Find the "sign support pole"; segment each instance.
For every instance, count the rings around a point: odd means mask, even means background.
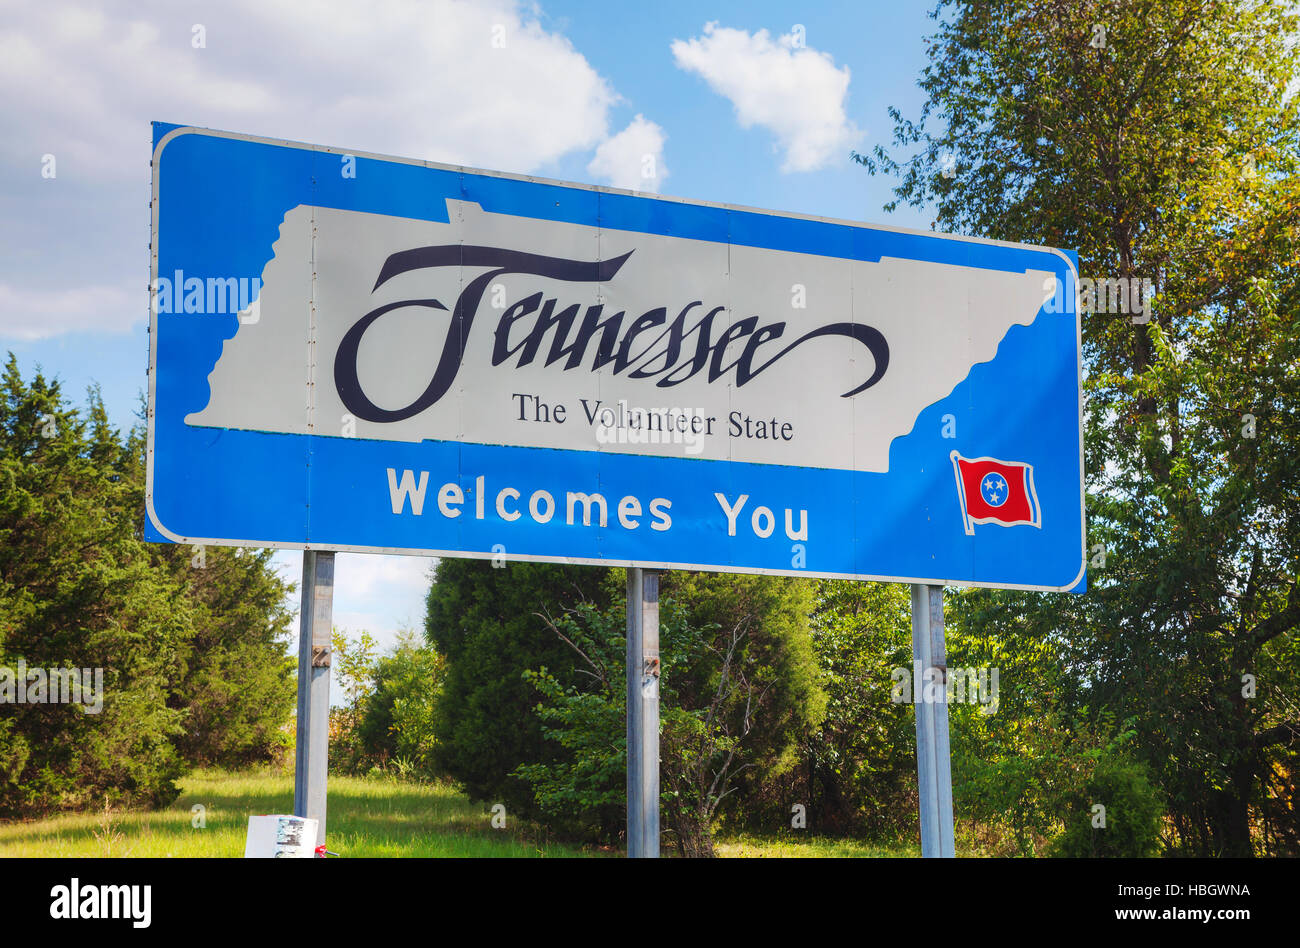
[[[916,719],[919,802],[922,858],[951,858],[955,855],[952,801],[947,693],[947,667],[943,617],[943,585],[912,584],[913,699]],[[927,686],[941,688],[943,697],[936,701],[925,701]]]
[[[627,571],[627,705],[627,857],[632,858],[657,858],[659,854],[659,673],[659,571],[630,567]]]
[[[303,554],[303,575],[301,587],[294,812],[296,816],[318,820],[317,846],[325,845],[326,833],[328,739],[332,617],[335,554],[331,551],[306,550]]]

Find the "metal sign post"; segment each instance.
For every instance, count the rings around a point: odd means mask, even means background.
[[[627,854],[629,858],[658,858],[659,852],[659,572],[651,569],[627,568]]]
[[[920,672],[913,680],[913,699],[916,717],[919,803],[922,857],[955,857],[951,782],[948,713],[946,700],[947,666],[943,619],[943,586],[912,584],[912,617],[913,669]],[[938,696],[928,693],[931,686],[941,690]]]
[[[327,777],[332,616],[335,552],[306,550],[303,554],[303,576],[301,589],[296,751],[294,815],[318,820],[317,846],[324,845],[326,837]]]

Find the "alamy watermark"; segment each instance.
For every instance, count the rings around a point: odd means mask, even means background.
[[[590,413],[597,442],[601,444],[667,444],[682,445],[685,454],[694,455],[704,451],[704,438],[712,434],[717,419],[708,415],[704,409],[694,410],[674,407],[648,408],[630,406],[626,400],[620,400],[615,407],[599,407]]]
[[[20,659],[15,668],[0,665],[0,704],[80,704],[86,714],[99,714],[103,707],[103,668],[60,668],[28,667],[24,659]]]
[[[260,277],[185,277],[183,270],[176,270],[171,277],[161,276],[151,283],[151,305],[155,313],[210,315],[238,314],[241,324],[256,324],[260,318],[260,291],[262,286]]]
[[[1061,282],[1054,277],[1048,277],[1043,281],[1044,305],[1048,313],[1103,313],[1130,316],[1133,324],[1143,324],[1149,321],[1151,313],[1151,302],[1155,294],[1153,280],[1142,277],[1080,277],[1077,282],[1076,295],[1073,300],[1066,299]]]
[[[981,712],[988,714],[996,713],[999,702],[999,669],[986,667],[946,668],[937,667],[923,668],[921,660],[915,660],[912,668],[898,667],[891,671],[891,700],[895,703],[981,704]]]

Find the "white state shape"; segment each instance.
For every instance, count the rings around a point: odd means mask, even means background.
[[[488,213],[474,203],[447,200],[448,224],[303,205],[287,212],[263,275],[258,321],[239,325],[209,376],[210,402],[186,419],[190,425],[413,442],[428,439],[886,472],[891,441],[910,432],[922,410],[945,397],[980,363],[990,361],[1010,327],[1032,323],[1044,301],[1045,270],[1019,273],[895,258],[867,262]],[[805,342],[741,387],[731,371],[709,384],[707,370],[672,388],[614,373],[612,363],[592,372],[596,336],[579,366],[566,372],[564,359],[546,367],[550,334],[531,363],[520,367],[518,354],[492,366],[497,328],[505,307],[539,291],[557,300],[556,311],[580,303],[574,330],[589,306],[601,302],[605,316],[624,310],[623,333],[643,313],[666,306],[669,322],[692,301],[702,301],[687,317],[688,328],[714,306],[728,307],[715,321],[714,342],[728,323],[754,316],[760,327],[784,322],[783,333],[758,347],[757,366],[808,331],[836,322],[866,323],[883,333],[890,350],[888,370],[878,384],[851,398],[842,397],[873,374],[870,351],[846,335],[825,336]],[[334,356],[345,333],[362,316],[381,305],[408,299],[438,299],[447,309],[399,307],[377,320],[363,337],[358,356],[358,380],[371,401],[387,410],[407,406],[427,387],[442,351],[451,312],[464,285],[487,270],[483,267],[409,271],[374,288],[377,277],[390,254],[423,246],[458,244],[492,246],[589,262],[631,254],[613,280],[600,286],[507,273],[482,297],[453,390],[420,414],[394,423],[371,422],[351,417],[334,385]],[[631,444],[599,439],[586,411],[623,402],[636,409],[678,409],[713,421],[698,443]],[[564,422],[519,419],[519,393],[565,408]],[[733,414],[743,431],[745,417],[790,435],[789,440],[731,436]],[[516,322],[507,340],[516,346],[534,324],[535,314]],[[724,367],[743,352],[748,336],[728,347]],[[662,330],[640,335],[634,353]],[[690,336],[682,360],[688,362],[697,338]]]

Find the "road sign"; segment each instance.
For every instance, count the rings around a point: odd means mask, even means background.
[[[176,542],[467,556],[1082,591],[1084,580],[1080,354],[1073,257],[1057,250],[679,200],[155,123],[147,537]]]

